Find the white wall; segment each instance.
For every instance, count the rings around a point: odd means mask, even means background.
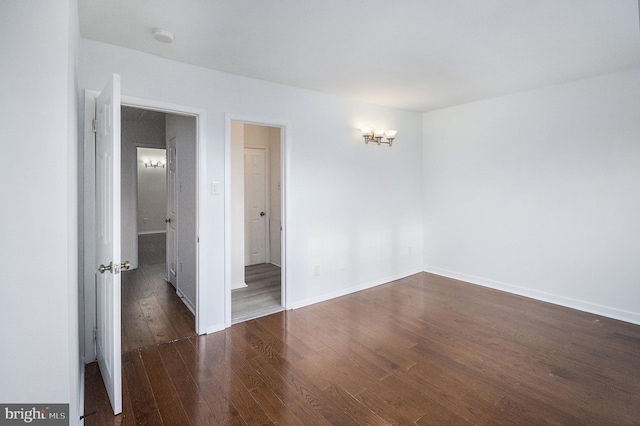
[[[113,72],[121,74],[123,95],[155,100],[204,109],[207,117],[205,173],[207,181],[225,183],[225,113],[291,123],[291,138],[288,142],[287,224],[290,292],[294,307],[326,299],[421,270],[422,260],[421,151],[421,114],[413,113],[209,70],[98,42],[81,40],[80,87],[98,90]],[[207,197],[201,201],[206,214],[200,240],[203,279],[206,293],[204,328],[211,330],[224,326],[225,238],[225,197],[207,192]],[[394,147],[365,145],[357,128],[364,125],[395,128],[400,131]],[[319,265],[320,275],[313,275],[315,265]]]
[[[425,243],[424,260],[425,270],[633,322],[640,323],[640,161],[640,69],[633,70],[454,107],[424,114],[424,159]]]
[[[137,172],[138,174],[138,197],[137,226],[138,234],[166,232],[166,226],[165,220],[167,216],[167,180],[166,175],[167,169],[160,166],[156,168],[145,166],[144,160],[156,162],[166,159],[166,150],[154,148],[138,148]]]
[[[181,116],[170,114],[166,116],[166,133],[167,139],[176,138],[176,154],[177,170],[176,179],[178,188],[176,192],[177,210],[177,224],[176,228],[177,240],[177,262],[178,274],[177,293],[182,297],[186,305],[194,312],[196,307],[197,271],[197,214],[197,150],[196,119],[192,117]]]
[[[70,403],[71,423],[76,423],[81,403],[81,364],[79,358],[78,298],[78,166],[75,71],[78,36],[77,4],[74,0],[53,2],[0,1],[0,139],[3,148],[0,157],[0,236],[0,256],[3,267],[0,273],[3,291],[0,301],[0,339],[2,346],[0,353],[0,400],[4,403]]]
[[[138,232],[144,232],[146,228],[138,229],[137,207],[137,175],[138,167],[136,146],[165,148],[165,121],[122,121],[121,126],[121,227],[121,258],[130,261],[132,269],[136,269],[138,265]],[[165,211],[159,213],[164,221]]]

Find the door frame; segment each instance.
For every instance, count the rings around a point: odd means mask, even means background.
[[[225,118],[225,238],[225,262],[224,266],[225,276],[224,284],[225,290],[225,328],[232,326],[231,297],[231,198],[231,126],[232,122],[280,128],[281,189],[281,221],[282,225],[281,246],[281,283],[282,305],[285,310],[292,309],[292,290],[289,285],[290,261],[287,248],[289,244],[287,220],[288,216],[287,201],[289,193],[289,173],[290,167],[289,163],[291,144],[291,125],[289,121],[268,118],[226,113]]]
[[[95,101],[100,92],[92,90],[85,90],[84,117],[84,146],[83,225],[84,309],[85,324],[84,335],[84,363],[93,362],[96,357],[94,334],[96,326],[95,260],[95,148],[92,124],[95,112]],[[206,111],[202,109],[153,100],[121,95],[121,105],[183,116],[192,116],[196,118],[196,162],[197,166],[196,217],[197,252],[196,257],[196,298],[195,331],[198,335],[206,334],[206,308],[205,297],[206,289],[204,283],[208,282],[202,256],[207,252],[206,241],[200,241],[200,235],[205,234],[206,222],[202,219],[205,218],[206,184]]]

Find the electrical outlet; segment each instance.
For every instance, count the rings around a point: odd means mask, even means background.
[[[319,276],[320,274],[320,265],[314,265],[314,269],[313,270],[314,276]]]
[[[216,181],[212,181],[211,184],[211,195],[220,195],[221,193],[221,183]]]

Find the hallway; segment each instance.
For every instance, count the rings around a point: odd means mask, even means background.
[[[122,354],[155,344],[168,342],[180,338],[195,335],[195,319],[193,315],[177,295],[174,287],[165,281],[166,270],[165,257],[165,234],[148,234],[139,236],[139,266],[136,270],[122,272]]]
[[[272,314],[283,310],[281,298],[282,293],[281,286],[281,268],[270,263],[245,266],[245,281],[248,287],[232,290],[232,323],[234,324],[251,319],[266,315]]]

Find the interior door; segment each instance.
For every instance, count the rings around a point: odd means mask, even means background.
[[[174,137],[167,141],[166,149],[167,157],[167,208],[166,231],[166,256],[167,280],[176,288],[178,284],[177,269],[178,260],[177,239],[177,206],[176,187],[177,159],[176,138]]]
[[[266,157],[264,149],[245,148],[245,266],[266,263],[267,232],[266,195]]]
[[[98,98],[96,104],[96,162],[95,166],[96,180],[95,196],[96,206],[96,310],[97,321],[96,342],[97,359],[114,414],[122,412],[121,346],[121,292],[120,259],[121,253],[120,218],[121,206],[120,167],[121,163],[120,126],[120,76],[115,73]]]

